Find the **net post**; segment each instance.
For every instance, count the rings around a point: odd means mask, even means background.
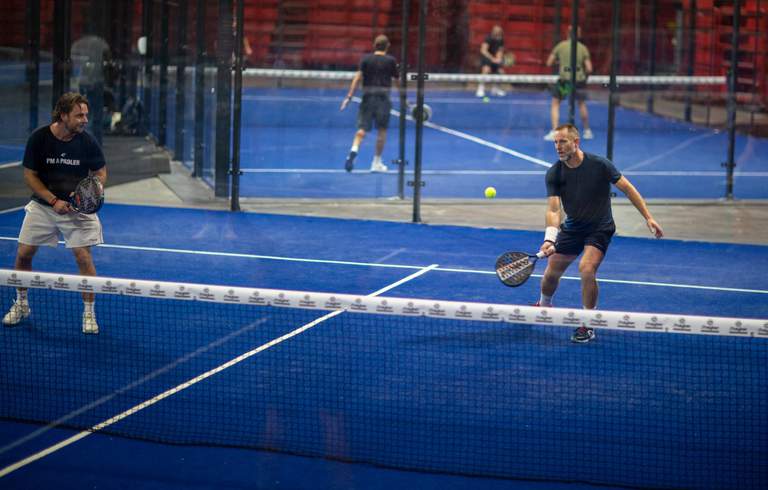
[[[188,0],[178,0],[178,13],[177,18],[179,23],[177,35],[176,83],[174,141],[174,158],[180,162],[184,162],[184,149],[185,143],[184,138],[185,132],[186,86],[187,44],[187,24]]]
[[[233,49],[232,14],[232,0],[219,0],[218,19],[218,48],[216,54],[217,75],[216,80],[216,111],[214,193],[216,197],[229,197],[230,190],[229,185],[231,130],[232,63]]]
[[[195,99],[194,132],[194,161],[193,176],[199,178],[203,177],[204,155],[204,126],[205,108],[204,104],[205,88],[205,34],[206,4],[205,0],[197,0],[196,9],[196,47],[195,70]]]
[[[169,4],[168,0],[161,0],[161,24],[160,35],[161,37],[159,59],[159,96],[158,101],[159,105],[158,118],[158,143],[161,147],[166,145],[167,127],[167,114],[168,80],[169,50],[168,42],[169,36]]]
[[[690,7],[689,18],[690,18],[688,46],[688,76],[694,76],[696,34],[696,17],[698,13],[696,0],[691,0]],[[687,122],[691,122],[692,116],[692,105],[693,85],[689,85],[688,88],[685,102],[684,119]]]
[[[656,69],[656,50],[657,14],[658,0],[651,0],[650,28],[649,57],[650,59],[648,72],[649,76],[654,76]],[[654,114],[654,107],[655,87],[652,83],[649,87],[646,110],[650,114]]]
[[[231,185],[232,187],[230,207],[230,211],[240,211],[239,197],[240,183],[240,177],[242,173],[240,169],[240,153],[242,98],[243,51],[244,25],[243,14],[244,16],[244,0],[235,0],[236,4],[235,58],[234,71],[234,84],[233,129]]]
[[[616,79],[618,68],[619,38],[620,24],[620,0],[612,0],[612,29],[611,60],[609,89],[609,104],[607,136],[606,158],[612,161],[613,157],[614,137],[615,113],[617,94],[616,92],[617,88]]]
[[[29,123],[28,128],[30,133],[36,129],[38,124],[39,100],[40,50],[40,0],[29,0],[27,3],[26,20],[27,26],[27,52],[26,81],[29,86]]]
[[[730,67],[728,75],[728,98],[727,105],[728,147],[727,160],[725,164],[727,174],[726,179],[726,193],[725,198],[728,200],[733,200],[735,157],[736,108],[736,84],[738,73],[738,59],[740,16],[741,0],[735,0],[733,7],[734,10]]]
[[[408,41],[410,0],[402,0],[402,22],[401,39],[400,75],[399,98],[400,102],[399,133],[398,170],[398,196],[400,200],[404,200],[405,163],[406,116],[407,108],[407,82],[408,60]]]
[[[70,52],[71,46],[71,0],[54,1],[54,16],[53,69],[53,84],[51,108],[53,108],[61,95],[70,90],[71,66],[71,56]]]
[[[426,21],[428,10],[427,0],[420,0],[419,5],[418,63],[417,87],[417,105],[419,114],[423,114],[424,94],[424,82],[425,78],[424,65],[424,46],[426,34]],[[413,223],[421,223],[420,205],[421,195],[422,145],[423,123],[421,116],[415,120],[416,126],[414,166],[413,197]]]
[[[144,70],[142,93],[143,110],[142,115],[144,129],[150,134],[150,121],[152,113],[152,102],[153,58],[154,54],[153,13],[154,2],[150,0],[143,0],[142,9],[142,27],[143,35],[146,40],[146,46],[143,71]]]

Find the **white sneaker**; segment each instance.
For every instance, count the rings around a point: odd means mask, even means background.
[[[85,334],[99,334],[99,327],[96,321],[95,314],[88,312],[83,312],[82,321],[82,332]]]
[[[380,161],[375,161],[371,163],[370,171],[373,172],[386,172],[389,168]]]
[[[582,135],[585,140],[593,139],[594,137],[593,132],[591,131],[592,130],[588,128],[584,130],[583,135]]]
[[[16,325],[29,316],[31,312],[31,310],[28,303],[19,303],[18,301],[14,301],[13,305],[11,307],[8,312],[4,317],[2,323],[7,326],[12,326]]]
[[[485,97],[485,91],[483,87],[478,87],[477,91],[476,92],[476,96],[480,98]]]
[[[491,94],[494,96],[500,97],[504,97],[506,94],[506,92],[500,88],[498,87],[493,87],[491,90]]]
[[[547,141],[554,141],[555,139],[555,130],[550,130],[544,137],[543,139]]]

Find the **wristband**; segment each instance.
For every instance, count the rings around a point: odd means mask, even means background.
[[[544,241],[546,242],[550,242],[554,244],[556,242],[557,236],[559,231],[557,227],[551,226],[547,226],[545,230],[545,234]]]
[[[59,200],[58,197],[54,196],[54,197],[49,203],[52,207],[55,206],[55,205],[58,201]]]

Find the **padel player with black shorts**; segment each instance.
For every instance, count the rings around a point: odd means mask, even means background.
[[[481,74],[485,75],[490,74],[503,74],[504,70],[502,66],[504,55],[504,42],[503,31],[500,25],[495,25],[483,42],[480,50]],[[497,85],[495,83],[491,89],[491,95],[502,97],[507,93]],[[486,96],[485,85],[482,81],[478,83],[476,96],[481,98]]]
[[[390,44],[388,38],[384,35],[378,35],[374,41],[374,53],[366,55],[362,58],[357,72],[352,81],[347,95],[341,105],[340,110],[344,110],[354,95],[358,84],[362,81],[362,87],[363,95],[357,117],[357,130],[344,167],[349,173],[353,168],[359,147],[367,132],[371,131],[374,121],[377,129],[377,137],[374,157],[370,168],[371,172],[386,172],[387,168],[383,163],[381,157],[386,141],[391,107],[390,92],[392,84],[392,80],[398,77],[398,69],[396,60],[386,53]]]
[[[58,100],[53,112],[53,123],[35,130],[28,139],[23,160],[24,180],[33,192],[31,200],[25,208],[26,213],[19,236],[15,266],[15,270],[32,271],[32,259],[41,245],[57,247],[59,235],[63,236],[66,247],[72,250],[81,275],[95,276],[96,272],[90,248],[103,242],[101,222],[96,214],[82,214],[73,210],[68,200],[80,180],[93,173],[104,185],[107,175],[104,155],[95,138],[85,131],[88,120],[88,99],[77,93],[65,93]],[[3,324],[7,326],[16,325],[29,316],[31,311],[26,289],[17,289],[17,298],[3,319]],[[94,309],[94,294],[83,293],[84,307],[82,322],[82,333],[97,334],[98,330]]]
[[[554,141],[559,160],[549,168],[546,174],[547,202],[545,239],[539,250],[549,257],[547,267],[542,278],[540,299],[536,306],[552,306],[552,299],[561,278],[570,264],[580,255],[579,271],[581,282],[583,309],[596,309],[598,298],[597,271],[606,253],[615,230],[611,207],[611,183],[620,189],[645,219],[648,228],[657,239],[663,237],[663,230],[650,213],[642,196],[636,189],[616,168],[611,161],[593,154],[583,152],[579,147],[580,142],[578,129],[570,123],[556,127]],[[593,329],[581,325],[573,334],[572,341],[582,343],[591,341],[595,335]],[[565,213],[565,219],[561,224],[561,206]]]

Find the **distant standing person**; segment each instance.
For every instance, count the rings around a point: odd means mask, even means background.
[[[377,129],[377,136],[374,157],[370,168],[371,172],[387,172],[387,167],[383,163],[381,157],[386,141],[391,107],[390,92],[392,84],[392,80],[398,78],[398,69],[396,60],[387,53],[390,43],[386,35],[378,35],[374,41],[374,53],[365,55],[360,61],[359,68],[352,81],[347,95],[342,102],[340,110],[344,110],[352,99],[358,85],[362,80],[362,89],[363,95],[357,117],[357,131],[345,163],[346,172],[351,172],[361,143],[367,132],[371,131],[374,121]]]
[[[86,96],[89,102],[91,126],[90,131],[100,146],[102,142],[104,125],[105,85],[105,74],[104,65],[111,60],[111,54],[109,46],[105,40],[98,36],[89,34],[75,41],[71,47],[71,55],[79,72],[79,92]]]
[[[559,69],[559,79],[551,88],[552,97],[550,114],[551,118],[551,129],[543,138],[548,141],[554,141],[555,131],[559,124],[559,114],[561,101],[569,98],[572,91],[578,104],[583,130],[583,138],[588,140],[594,137],[590,127],[585,91],[587,78],[593,72],[593,67],[588,49],[584,44],[577,40],[576,66],[576,87],[571,87],[571,41],[570,37],[558,43],[553,49],[546,61],[546,66],[551,67],[556,63]],[[577,30],[580,38],[581,29]]]
[[[63,237],[66,247],[71,249],[81,275],[95,276],[96,272],[90,247],[103,243],[101,222],[96,214],[82,214],[73,210],[68,201],[70,195],[82,179],[92,173],[105,185],[107,173],[104,155],[93,136],[84,131],[88,122],[89,102],[83,95],[70,92],[62,95],[54,107],[52,124],[36,129],[29,137],[23,159],[24,181],[34,194],[25,208],[26,214],[20,230],[15,265],[16,270],[31,271],[33,258],[40,246],[57,247],[60,233]],[[6,326],[15,326],[30,315],[31,311],[26,289],[18,288],[16,300],[1,322]],[[82,332],[88,334],[97,334],[99,330],[95,315],[93,293],[83,293],[84,308],[82,318]]]
[[[495,25],[492,29],[490,34],[486,37],[480,48],[481,60],[481,74],[485,75],[490,74],[503,74],[504,54],[504,46],[503,31],[500,25]],[[502,97],[507,93],[495,84],[491,88],[491,95]],[[481,81],[478,85],[476,93],[476,97],[485,97],[485,83]]]

